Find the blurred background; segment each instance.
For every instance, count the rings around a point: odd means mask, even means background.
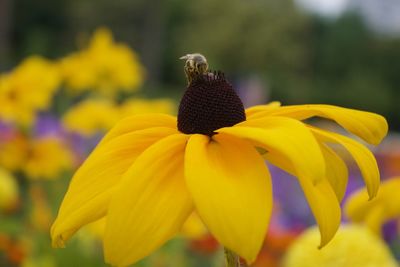
[[[188,53],[199,52],[207,56],[211,69],[224,71],[247,106],[277,101],[287,104],[325,103],[371,111],[384,115],[389,121],[391,133],[380,147],[372,148],[377,157],[383,180],[400,174],[400,140],[396,131],[400,130],[400,74],[400,2],[396,0],[247,0],[206,0],[191,2],[180,0],[115,0],[111,1],[101,0],[0,0],[0,266],[48,267],[57,266],[103,266],[100,225],[89,226],[70,241],[66,249],[56,250],[51,248],[49,229],[73,173],[107,130],[120,119],[128,115],[152,112],[176,113],[177,106],[186,86],[182,62],[177,58]],[[293,240],[314,221],[297,182],[287,174],[271,167],[274,178],[275,210],[263,250],[254,266],[280,266],[280,260]],[[135,266],[223,266],[222,251],[196,217],[186,224],[181,235]],[[400,258],[399,222],[395,220],[385,223],[388,233],[384,238],[394,256]],[[350,175],[348,194],[363,185],[358,170],[349,159]]]

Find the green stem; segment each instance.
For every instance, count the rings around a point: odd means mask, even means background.
[[[241,267],[240,259],[239,256],[230,250],[226,248],[224,248],[225,259],[226,263],[226,267]]]

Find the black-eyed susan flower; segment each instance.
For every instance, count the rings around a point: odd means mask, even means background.
[[[394,177],[383,182],[378,194],[376,198],[370,201],[369,202],[366,190],[361,189],[352,194],[345,204],[345,213],[349,218],[352,221],[356,223],[365,223],[365,225],[375,233],[380,234],[383,226],[387,221],[400,218],[400,197],[399,193],[400,185],[400,177]]]
[[[367,148],[350,138],[307,125],[303,120],[316,116],[334,120],[350,132],[373,144],[378,144],[387,133],[387,124],[384,118],[376,114],[327,105],[305,105],[281,107],[278,103],[253,107],[246,110],[230,84],[221,73],[208,73],[203,60],[196,61],[196,57],[188,55],[186,60],[195,60],[185,66],[204,72],[185,72],[193,76],[181,101],[177,118],[163,114],[140,115],[124,119],[111,129],[76,173],[71,182],[51,231],[53,246],[62,247],[69,238],[84,225],[106,217],[104,240],[105,257],[107,262],[120,266],[131,264],[145,257],[175,235],[191,213],[195,210],[209,230],[222,245],[240,255],[248,262],[254,261],[262,245],[267,229],[272,207],[272,191],[270,175],[264,159],[296,176],[310,205],[321,232],[320,246],[324,246],[334,235],[340,223],[340,209],[339,202],[343,196],[347,180],[347,167],[330,145],[338,144],[346,148],[354,158],[361,170],[371,198],[376,195],[379,184],[379,174],[375,158]]]
[[[330,243],[323,249],[317,249],[319,235],[317,227],[313,227],[304,232],[292,245],[287,252],[282,267],[373,267],[377,266],[386,267],[397,267],[398,265],[394,257],[392,256],[388,247],[382,240],[367,228],[359,225],[350,225],[343,225]]]

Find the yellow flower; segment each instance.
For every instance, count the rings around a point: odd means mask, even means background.
[[[22,168],[24,173],[31,179],[57,179],[62,172],[72,168],[73,162],[73,157],[72,153],[64,143],[59,139],[55,137],[45,137],[33,140],[32,139],[29,149],[27,158],[25,164]]]
[[[29,125],[33,122],[37,111],[44,110],[50,106],[54,93],[58,87],[60,82],[60,78],[58,70],[53,63],[43,58],[37,56],[33,56],[26,59],[14,70],[11,73],[0,76],[0,118],[7,121],[17,122],[23,125]]]
[[[16,133],[10,138],[0,141],[0,166],[13,171],[23,171],[29,178],[36,179],[42,178],[47,179],[53,179],[58,177],[61,172],[72,168],[73,162],[73,157],[72,153],[66,144],[61,140],[55,137],[41,137],[37,139],[29,140],[22,134]]]
[[[292,245],[287,252],[284,260],[283,267],[379,267],[396,267],[398,266],[387,245],[367,228],[356,225],[342,225],[333,239],[327,246],[322,249],[317,249],[319,235],[317,227],[313,227],[305,231]]]
[[[383,224],[388,221],[400,217],[400,196],[399,192],[400,184],[400,177],[394,177],[382,183],[378,194],[375,199],[368,201],[367,193],[362,189],[352,194],[350,198],[347,201],[345,207],[345,214],[354,222],[360,223],[363,222],[373,231],[380,235]]]
[[[101,99],[89,99],[81,102],[76,105],[66,112],[63,118],[63,124],[65,128],[71,131],[79,133],[86,136],[91,136],[98,132],[105,131],[109,129],[119,120],[120,116],[119,110],[113,102],[107,100]]]
[[[68,89],[75,93],[81,93],[95,87],[97,74],[95,72],[95,67],[88,57],[87,53],[83,51],[79,53],[74,53],[60,60],[60,69],[64,80]]]
[[[278,103],[250,108],[245,111],[240,100],[222,74],[215,73],[199,77],[190,83],[181,101],[178,117],[159,114],[139,115],[125,118],[112,128],[74,175],[60,208],[58,216],[52,227],[51,233],[54,246],[61,247],[82,226],[105,217],[106,223],[104,238],[105,259],[108,263],[119,266],[129,265],[148,255],[176,234],[193,211],[197,212],[212,235],[224,246],[240,255],[249,263],[254,261],[263,243],[270,217],[272,206],[272,192],[270,174],[261,154],[270,162],[296,176],[310,205],[321,231],[320,247],[326,245],[333,237],[340,223],[340,211],[339,201],[343,196],[347,180],[347,169],[345,164],[330,146],[340,144],[351,153],[361,170],[371,198],[376,195],[379,185],[379,173],[375,159],[370,151],[364,146],[350,138],[310,126],[302,121],[317,116],[333,120],[352,133],[372,144],[378,144],[387,132],[387,124],[384,118],[376,114],[327,105],[304,105],[280,107]]]
[[[0,211],[6,211],[13,208],[17,203],[19,196],[19,191],[17,183],[15,178],[9,173],[5,170],[1,168],[0,169]]]
[[[26,159],[28,147],[28,142],[25,136],[21,134],[15,133],[11,137],[4,140],[0,140],[0,166],[1,166],[11,171],[16,171],[20,169],[24,164]]]
[[[121,118],[127,117],[132,115],[143,114],[156,113],[175,114],[175,104],[172,100],[168,99],[142,99],[134,98],[126,101],[121,105],[120,110],[121,114]]]
[[[144,99],[129,99],[119,106],[111,101],[104,99],[88,99],[79,103],[70,109],[63,117],[63,124],[65,128],[73,132],[76,132],[86,136],[91,136],[99,132],[103,132],[110,129],[114,125],[122,118],[133,115],[151,113],[162,113],[173,114],[175,109],[172,101],[168,99],[156,99],[152,100]]]
[[[114,42],[111,32],[105,28],[99,28],[93,35],[88,47],[63,59],[60,64],[63,75],[67,85],[71,89],[79,92],[91,89],[99,91],[100,93],[113,96],[118,90],[131,91],[135,91],[143,83],[144,71],[136,55],[127,45]]]

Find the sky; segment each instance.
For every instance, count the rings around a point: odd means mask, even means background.
[[[341,14],[341,13],[346,7],[348,0],[295,0],[299,3],[306,9],[327,16],[336,16]]]

